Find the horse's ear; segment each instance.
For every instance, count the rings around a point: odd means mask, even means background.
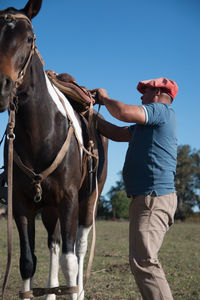
[[[29,0],[28,2],[22,11],[25,13],[30,20],[36,16],[40,10],[42,4],[42,0]]]

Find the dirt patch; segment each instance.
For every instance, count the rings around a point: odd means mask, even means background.
[[[107,269],[106,267],[106,272],[111,273],[119,272],[122,273],[130,273],[130,267],[128,263],[124,264],[118,264],[110,265]]]

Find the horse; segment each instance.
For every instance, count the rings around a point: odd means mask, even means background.
[[[0,11],[0,112],[7,111],[11,112],[11,107],[15,107],[16,112],[14,133],[15,137],[13,144],[16,156],[26,170],[35,174],[39,174],[51,166],[71,131],[71,137],[67,152],[63,156],[57,167],[43,180],[36,175],[32,180],[20,167],[15,159],[13,166],[13,215],[18,230],[20,243],[20,257],[19,262],[22,284],[20,298],[27,300],[31,298],[29,293],[33,287],[33,279],[36,268],[37,259],[35,253],[35,218],[38,212],[41,212],[42,221],[48,233],[48,246],[50,254],[50,264],[47,288],[59,287],[58,275],[59,261],[68,288],[78,286],[78,290],[69,295],[71,300],[84,299],[83,272],[83,265],[87,247],[87,239],[91,228],[95,206],[95,198],[100,196],[106,179],[107,169],[107,139],[97,132],[97,142],[99,155],[97,169],[97,185],[93,175],[92,179],[92,188],[89,188],[91,177],[87,169],[83,177],[83,161],[84,154],[77,137],[84,143],[88,142],[88,135],[80,115],[70,106],[68,116],[59,102],[59,98],[64,97],[62,93],[55,90],[45,73],[40,57],[34,46],[35,37],[31,21],[41,9],[42,0],[29,0],[23,9],[19,10],[12,7]],[[56,300],[56,294],[48,292],[45,296],[45,300]],[[7,143],[5,143],[5,161],[7,162]],[[61,246],[61,255],[58,253]]]

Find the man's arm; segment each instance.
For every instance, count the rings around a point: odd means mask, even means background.
[[[108,122],[105,120],[99,117],[97,117],[97,130],[104,136],[114,141],[121,142],[129,142],[131,136],[129,131],[128,126],[122,127],[120,127]]]
[[[121,121],[126,122],[132,123],[145,124],[145,112],[142,106],[132,105],[125,104],[119,101],[110,98],[107,93],[106,90],[102,89],[98,89],[98,99],[99,103],[105,105],[111,115]]]

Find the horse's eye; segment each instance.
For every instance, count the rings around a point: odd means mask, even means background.
[[[29,43],[33,43],[33,37],[31,36],[30,35],[27,39],[28,44]]]

